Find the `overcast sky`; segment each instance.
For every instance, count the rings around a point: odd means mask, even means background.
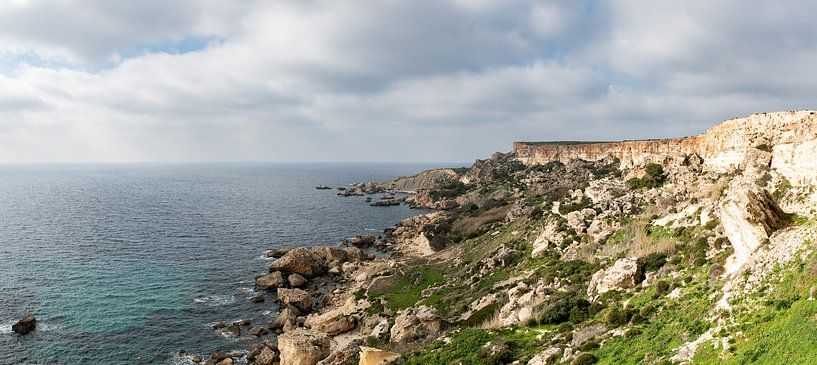
[[[817,1],[557,1],[487,0],[233,1],[213,0],[69,1],[3,0],[0,4],[0,162],[155,161],[470,161],[509,149],[513,140],[605,140],[678,136],[699,133],[722,120],[758,112],[814,108],[817,95]]]

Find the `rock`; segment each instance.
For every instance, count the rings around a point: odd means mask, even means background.
[[[269,347],[264,346],[259,355],[255,359],[254,363],[257,365],[273,365],[278,359],[278,353]]]
[[[305,291],[301,289],[294,289],[278,288],[277,295],[281,302],[288,305],[292,305],[301,311],[306,312],[310,310],[311,306],[311,300],[309,294]]]
[[[383,365],[388,364],[400,359],[401,355],[397,353],[381,350],[374,348],[364,346],[360,346],[360,365]]]
[[[319,255],[315,253],[312,249],[300,247],[289,251],[283,256],[273,261],[270,267],[270,271],[281,271],[300,274],[307,278],[311,278],[324,273],[327,269],[324,259]]]
[[[305,327],[323,332],[333,336],[352,330],[357,326],[357,317],[345,315],[342,310],[339,308],[319,315],[311,315],[306,318]]]
[[[296,247],[284,246],[286,247],[280,247],[271,249],[266,252],[266,256],[276,258],[281,257],[285,255],[290,251]]]
[[[251,321],[246,319],[241,319],[233,322],[233,325],[240,326],[246,326],[251,324]]]
[[[251,335],[260,337],[265,335],[269,333],[268,329],[260,326],[253,326],[248,329],[248,333]]]
[[[337,365],[354,364],[359,362],[359,347],[364,342],[363,338],[356,338],[334,350],[328,357],[318,362],[318,365]]]
[[[34,315],[28,314],[18,322],[12,325],[12,331],[19,334],[26,334],[32,331],[36,328],[36,319]]]
[[[387,319],[384,319],[381,321],[375,326],[370,334],[371,337],[379,338],[381,335],[386,334],[389,332],[389,323]]]
[[[367,272],[363,272],[355,276],[355,281],[358,282],[365,282],[368,278],[368,274]]]
[[[247,355],[247,361],[250,363],[254,362],[255,360],[260,354],[262,350],[263,346],[257,343],[256,343],[251,346],[251,347]]]
[[[431,337],[436,337],[440,332],[442,328],[442,322],[439,313],[436,309],[426,306],[422,306],[415,308],[410,308],[403,310],[401,314],[395,319],[395,322],[390,331],[390,340],[394,343],[403,345],[416,340],[422,341]]]
[[[297,273],[292,273],[294,274],[289,275],[288,279],[287,279],[291,287],[295,288],[299,288],[304,286],[307,282],[306,278],[305,278],[301,275]]]
[[[218,321],[220,322],[216,322],[209,324],[210,328],[215,329],[221,329],[227,326],[226,325],[223,321],[222,321]]]
[[[592,297],[597,294],[602,294],[614,290],[618,291],[635,287],[639,283],[640,271],[636,258],[624,258],[617,261],[609,268],[599,270],[594,274],[588,287],[588,296]]]
[[[235,337],[239,337],[241,333],[240,327],[237,325],[230,325],[232,326],[227,326],[221,331],[225,334]]]
[[[283,328],[287,322],[295,323],[298,316],[300,316],[300,311],[292,305],[287,305],[270,324],[269,327],[275,329],[279,328]]]
[[[228,357],[218,362],[216,365],[233,365],[234,362],[233,359]]]
[[[194,355],[191,360],[194,363],[201,363],[202,359],[200,355]]]
[[[556,245],[562,242],[565,237],[563,230],[559,228],[558,220],[553,219],[549,219],[544,229],[534,241],[532,244],[533,248],[531,256],[536,257],[542,255],[547,250],[548,246],[552,244]]]
[[[274,272],[256,277],[255,282],[255,286],[257,290],[265,290],[283,287],[285,283],[283,277],[282,273],[278,271],[274,271]]]
[[[257,295],[259,296],[253,296],[248,300],[253,303],[260,303],[265,301],[265,299],[263,296]]]
[[[527,365],[543,365],[550,364],[554,360],[562,356],[563,352],[560,348],[556,347],[552,347],[543,351],[536,355],[528,361]]]
[[[573,337],[570,343],[571,347],[575,348],[581,346],[589,341],[599,337],[603,335],[607,332],[607,328],[599,324],[586,327],[574,332]]]
[[[330,355],[331,340],[329,335],[317,331],[299,328],[283,334],[278,337],[278,345],[280,352],[281,365],[314,365],[325,358]]]
[[[362,248],[366,248],[371,246],[375,244],[377,240],[374,236],[369,235],[367,236],[357,236],[353,238],[346,240],[346,243],[352,246]]]

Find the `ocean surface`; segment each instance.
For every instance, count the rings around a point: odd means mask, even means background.
[[[265,272],[270,261],[262,256],[268,248],[284,245],[335,245],[343,238],[361,234],[379,234],[383,229],[420,212],[403,207],[371,207],[360,197],[337,198],[335,190],[316,190],[315,185],[343,186],[358,181],[383,180],[437,166],[409,164],[121,164],[113,165],[0,165],[0,364],[165,364],[184,363],[175,354],[182,349],[195,353],[247,349],[251,338],[228,339],[207,327],[208,322],[248,319],[257,323],[268,323],[276,313],[277,305],[270,300],[257,304],[249,303],[255,275]],[[38,319],[37,331],[23,337],[11,332],[11,325],[27,313],[34,313]]]

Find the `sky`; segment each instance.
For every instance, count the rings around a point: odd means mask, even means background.
[[[692,0],[684,1],[587,0],[543,1],[503,0],[285,0],[271,1],[175,0],[108,1],[104,0],[3,0],[0,4],[0,163],[239,161],[371,161],[458,162],[486,158],[495,151],[510,151],[512,141],[569,140],[610,140],[671,137],[700,133],[723,120],[759,112],[813,109],[817,92],[817,1]]]

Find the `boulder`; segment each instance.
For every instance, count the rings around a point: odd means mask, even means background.
[[[275,364],[278,359],[278,353],[269,347],[264,346],[259,355],[255,359],[254,363],[257,365],[271,365]]]
[[[261,275],[255,278],[255,286],[257,290],[265,290],[272,289],[284,286],[285,282],[282,273],[279,271],[275,271],[268,274]]]
[[[300,247],[289,251],[283,256],[273,261],[269,268],[270,272],[277,271],[282,271],[292,273],[297,273],[307,278],[311,278],[322,274],[327,271],[325,260],[311,249]]]
[[[36,319],[34,315],[28,314],[18,322],[12,325],[12,331],[19,334],[26,334],[32,331],[36,328]]]
[[[281,302],[287,305],[291,305],[295,307],[299,310],[303,312],[309,311],[311,307],[311,300],[309,294],[305,291],[301,289],[294,289],[278,288],[277,295]]]
[[[299,288],[304,286],[307,282],[306,278],[305,278],[301,275],[297,273],[292,273],[294,274],[289,275],[288,279],[287,279],[291,287],[295,288]]]
[[[278,347],[280,351],[280,365],[314,365],[329,356],[330,352],[331,342],[329,335],[313,330],[299,328],[283,334],[278,337]]]
[[[570,343],[571,347],[576,348],[586,343],[591,340],[598,338],[602,336],[607,332],[607,328],[605,326],[598,324],[586,327],[574,332],[573,337]]]
[[[241,332],[240,327],[237,325],[230,325],[232,326],[227,326],[222,329],[222,331],[224,334],[236,337],[240,336]]]
[[[253,326],[248,329],[248,333],[251,335],[261,337],[259,336],[264,336],[269,333],[268,329],[260,326]]]
[[[285,255],[290,251],[296,247],[285,246],[284,247],[280,247],[271,249],[266,252],[266,256],[276,258],[281,257]]]
[[[594,274],[588,287],[588,296],[592,297],[597,294],[602,294],[613,290],[618,291],[635,287],[639,282],[641,272],[638,266],[637,259],[633,258],[624,258],[617,261],[610,267],[606,269],[601,269]]]
[[[226,325],[223,321],[222,321],[218,321],[220,322],[215,322],[210,324],[209,326],[213,329],[221,329],[227,326]]]
[[[318,365],[336,365],[355,364],[359,362],[359,346],[364,343],[364,338],[356,338],[334,350],[332,352],[328,357],[318,362]]]
[[[410,308],[403,310],[401,314],[395,319],[395,322],[390,331],[390,340],[394,343],[403,345],[416,340],[422,341],[436,336],[441,332],[442,326],[442,322],[439,313],[436,309],[426,306],[421,306],[416,308]]]
[[[397,353],[391,352],[369,347],[364,346],[360,346],[360,365],[383,365],[388,364],[400,359],[401,355]]]
[[[274,329],[283,328],[288,321],[293,324],[296,323],[297,317],[300,316],[300,311],[292,305],[287,305],[278,315],[274,320],[270,322],[269,327]]]
[[[257,295],[259,296],[253,296],[249,298],[250,302],[255,303],[260,303],[265,301],[265,299],[263,296]]]
[[[554,363],[554,359],[555,360],[562,356],[563,352],[559,347],[552,347],[543,351],[536,355],[528,361],[527,365],[544,365]]]
[[[306,328],[311,328],[328,334],[334,336],[354,329],[357,325],[357,317],[345,315],[340,308],[318,315],[315,314],[308,316],[304,324]]]

